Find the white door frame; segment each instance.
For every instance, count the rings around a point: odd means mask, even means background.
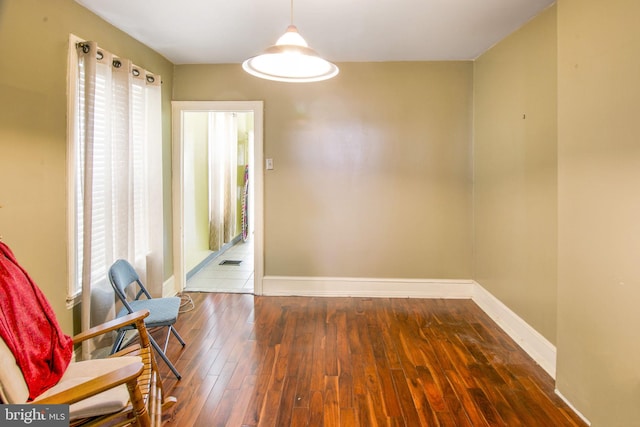
[[[254,235],[253,239],[254,249],[254,293],[262,296],[263,288],[264,264],[264,191],[263,184],[264,180],[263,129],[264,118],[263,101],[172,101],[172,188],[173,200],[172,204],[173,222],[173,284],[174,292],[180,292],[185,289],[186,281],[184,242],[184,147],[182,134],[183,130],[183,112],[253,112],[254,122],[254,142],[253,146],[254,154],[253,176],[254,188]]]

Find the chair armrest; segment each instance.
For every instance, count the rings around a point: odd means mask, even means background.
[[[42,399],[35,399],[32,403],[43,404],[71,404],[95,395],[107,390],[129,382],[136,379],[142,373],[144,366],[141,362],[134,362],[116,370],[79,384]]]
[[[117,330],[125,326],[138,323],[144,324],[143,319],[149,315],[149,311],[145,309],[127,315],[110,321],[89,329],[73,337],[74,345],[88,339],[98,336],[111,331]]]

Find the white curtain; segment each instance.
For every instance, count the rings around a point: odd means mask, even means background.
[[[159,249],[150,247],[149,238],[152,222],[158,229],[158,220],[150,221],[150,203],[158,204],[158,200],[149,200],[149,194],[157,196],[163,192],[152,189],[163,176],[150,177],[150,171],[161,174],[161,168],[149,164],[149,159],[158,160],[157,152],[160,146],[160,77],[134,66],[130,60],[119,58],[99,48],[95,42],[86,42],[78,45],[78,105],[76,118],[78,141],[75,154],[78,165],[76,172],[77,275],[81,277],[82,297],[82,330],[115,317],[115,301],[113,291],[107,277],[108,268],[116,259],[127,259],[136,269],[142,280],[146,283],[149,254]],[[95,349],[109,342],[83,345],[83,357],[88,357]]]
[[[233,113],[225,112],[212,112],[209,117],[210,129],[209,145],[210,215],[210,250],[215,251],[220,250],[224,243],[228,243],[238,234],[237,223],[238,183],[238,150],[237,146],[238,136],[237,116]]]

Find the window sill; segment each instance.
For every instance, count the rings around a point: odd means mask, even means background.
[[[66,300],[66,307],[67,309],[71,309],[77,305],[81,303],[82,296],[81,292],[78,292],[78,293],[72,296],[68,296]]]

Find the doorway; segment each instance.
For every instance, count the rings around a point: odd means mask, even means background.
[[[205,290],[199,285],[189,286],[204,276],[216,274],[229,277],[228,285],[235,283],[236,292],[262,293],[263,258],[263,101],[173,101],[172,105],[173,117],[173,217],[174,287],[176,292],[187,290]],[[234,291],[223,287],[219,289],[211,288],[210,291]],[[251,277],[246,273],[251,266]],[[220,260],[228,262],[220,265]]]

